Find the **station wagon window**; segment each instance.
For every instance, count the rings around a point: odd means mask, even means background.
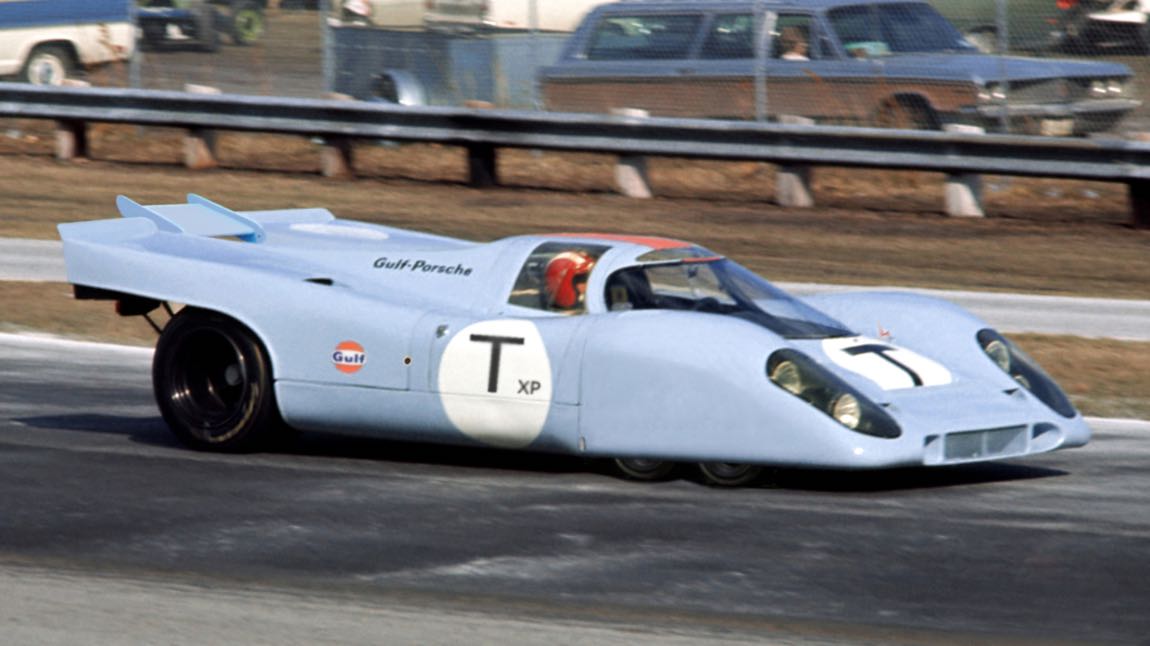
[[[591,60],[672,59],[687,58],[702,21],[702,15],[648,15],[608,16],[598,23],[589,40],[586,57]]]
[[[564,314],[580,314],[586,311],[586,285],[591,271],[607,247],[599,245],[553,242],[547,242],[534,249],[525,262],[518,276],[508,301],[511,305]]]
[[[755,25],[755,17],[751,14],[726,14],[715,16],[712,22],[699,56],[704,59],[747,59],[754,58]]]
[[[811,17],[807,15],[780,14],[777,19],[773,35],[772,58],[787,61],[805,61],[815,57],[811,54],[814,48],[812,37],[813,33],[813,22]]]
[[[857,58],[889,55],[893,53],[968,51],[975,50],[951,24],[929,5],[921,3],[901,3],[837,8],[828,13],[828,18],[841,43],[848,53]]]

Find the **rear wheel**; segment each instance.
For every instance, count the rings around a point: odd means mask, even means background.
[[[708,483],[716,486],[731,487],[739,486],[751,483],[762,475],[763,468],[757,465],[737,463],[711,462],[699,463],[700,471]]]
[[[175,436],[186,445],[201,450],[228,452],[244,452],[264,447],[284,428],[275,398],[271,365],[265,348],[252,331],[235,320],[218,313],[186,307],[173,318],[165,328],[158,342],[153,362],[153,384],[156,400],[163,417]]]
[[[23,68],[21,76],[29,84],[59,86],[75,71],[71,52],[60,46],[37,46],[29,56]]]
[[[614,460],[616,467],[628,478],[641,481],[657,481],[665,479],[673,472],[676,467],[675,463],[661,460],[640,458],[619,458]]]
[[[876,112],[875,126],[884,128],[930,130],[940,130],[941,125],[937,116],[929,105],[927,105],[922,99],[909,98],[888,99],[881,104]]]

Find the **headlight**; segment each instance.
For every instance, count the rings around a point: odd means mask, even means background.
[[[1068,418],[1074,418],[1077,413],[1070,401],[1053,380],[1038,366],[1036,362],[1015,345],[993,329],[982,329],[977,334],[977,339],[983,350],[994,363],[1020,385],[1057,413]]]
[[[1117,78],[1115,79],[1110,79],[1107,83],[1107,93],[1111,96],[1123,96],[1126,94],[1127,84],[1124,79]]]
[[[1108,92],[1108,82],[1105,80],[1095,80],[1091,82],[1090,91],[1091,96],[1097,98],[1105,97]]]
[[[1001,85],[997,83],[988,83],[978,88],[977,98],[980,103],[991,103],[1004,101],[1007,97]]]
[[[880,407],[872,402],[839,377],[822,367],[802,353],[788,349],[782,349],[773,353],[767,361],[766,372],[772,382],[781,389],[805,401],[846,428],[864,434],[885,438],[895,438],[901,436],[901,430],[893,418]]]
[[[832,417],[841,424],[846,427],[853,430],[857,429],[861,421],[861,406],[857,398],[849,393],[840,394],[834,401],[831,410]]]

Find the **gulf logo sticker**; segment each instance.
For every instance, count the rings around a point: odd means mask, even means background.
[[[352,341],[344,341],[337,345],[335,350],[332,355],[332,361],[336,369],[346,374],[352,374],[361,370],[366,362],[366,353],[363,347],[359,343]]]

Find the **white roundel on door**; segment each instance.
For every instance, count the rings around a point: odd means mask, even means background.
[[[550,408],[552,393],[550,361],[540,333],[533,323],[523,320],[494,320],[469,325],[453,336],[441,356],[438,374],[438,388],[444,409],[451,422],[463,433],[479,441],[500,447],[519,448],[529,445],[541,433]]]

